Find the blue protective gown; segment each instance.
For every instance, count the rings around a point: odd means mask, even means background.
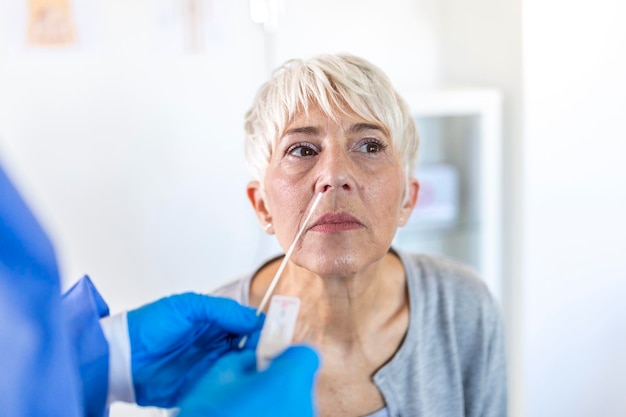
[[[81,280],[61,298],[58,269],[53,246],[40,225],[0,166],[0,409],[2,415],[32,417],[47,416],[79,417],[78,416],[104,416],[108,379],[108,346],[97,320],[108,313],[108,308],[87,277]]]

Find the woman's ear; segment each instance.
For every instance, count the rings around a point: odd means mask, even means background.
[[[254,209],[261,227],[268,233],[273,233],[272,223],[272,219],[260,182],[256,181],[252,181],[248,183],[246,191],[248,198]]]
[[[398,226],[405,226],[418,200],[418,195],[420,186],[418,181],[414,178],[410,178],[408,182],[406,193],[404,200],[400,209],[399,217]]]

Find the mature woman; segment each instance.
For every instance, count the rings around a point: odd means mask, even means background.
[[[246,117],[246,155],[254,177],[246,191],[264,231],[275,235],[285,251],[291,245],[316,194],[323,191],[323,196],[284,270],[274,293],[299,297],[301,301],[295,340],[313,344],[321,352],[323,365],[317,383],[317,405],[321,416],[506,416],[506,379],[501,315],[487,289],[469,268],[443,258],[403,253],[390,246],[397,228],[406,224],[418,197],[419,183],[413,176],[419,139],[407,106],[381,71],[363,59],[348,55],[323,55],[307,60],[293,60],[280,67],[260,90]],[[233,298],[244,304],[258,306],[283,257],[271,259],[249,275],[217,290],[216,294]]]

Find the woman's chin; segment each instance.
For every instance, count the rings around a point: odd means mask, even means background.
[[[301,267],[310,271],[322,277],[335,278],[349,277],[354,275],[361,271],[365,266],[360,256],[348,253],[342,254],[324,253],[316,255],[309,255],[301,258],[298,263]]]

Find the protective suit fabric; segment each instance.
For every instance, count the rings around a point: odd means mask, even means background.
[[[84,415],[80,394],[79,373],[70,349],[62,316],[59,274],[54,249],[46,234],[2,168],[0,167],[0,407],[2,415],[38,417],[50,416],[78,417]]]
[[[99,323],[100,318],[110,315],[107,304],[98,292],[88,276],[84,276],[67,291],[62,297],[62,305],[66,327],[76,363],[80,377],[84,406],[88,417],[101,417],[106,407],[106,396],[108,389],[109,346]]]

